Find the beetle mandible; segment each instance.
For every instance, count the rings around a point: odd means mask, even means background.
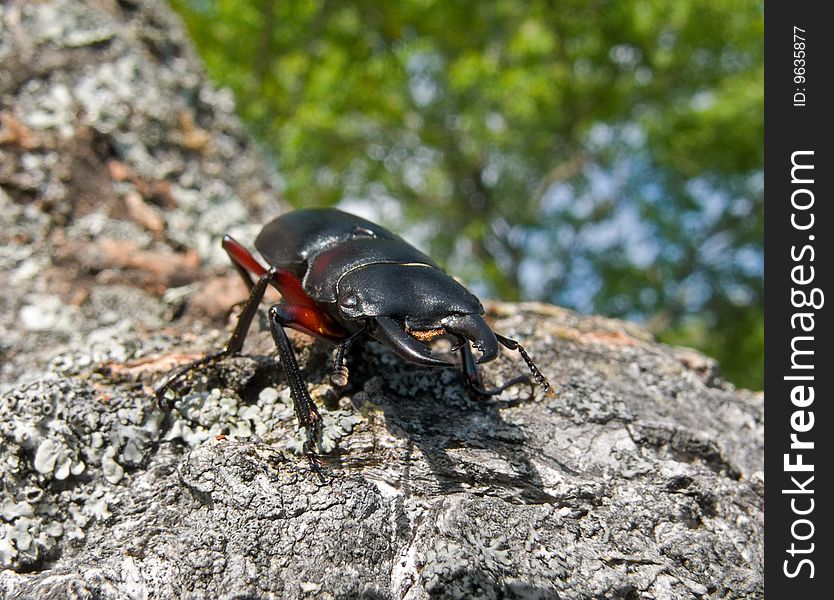
[[[476,365],[495,359],[500,345],[519,352],[539,385],[551,396],[553,389],[519,343],[494,332],[483,318],[484,308],[478,299],[428,257],[398,236],[363,218],[335,209],[305,209],[286,213],[267,223],[255,240],[255,247],[269,265],[268,270],[244,247],[227,234],[221,243],[250,292],[231,337],[223,349],[173,371],[155,390],[160,404],[164,404],[173,383],[187,371],[239,352],[268,285],[275,287],[282,295],[282,302],[268,308],[270,328],[288,383],[298,422],[307,432],[306,450],[312,454],[321,418],[310,396],[284,328],[289,327],[337,345],[330,383],[341,388],[349,382],[345,358],[352,343],[363,337],[381,342],[410,363],[435,367],[451,367],[455,364],[432,354],[428,342],[444,335],[456,341],[452,351],[460,352],[460,365],[469,388],[476,396],[494,396],[513,384],[530,380],[523,375],[494,390],[484,390]],[[470,344],[481,353],[475,361]]]

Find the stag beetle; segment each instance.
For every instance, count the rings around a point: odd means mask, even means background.
[[[362,218],[334,209],[305,209],[284,214],[269,222],[255,239],[255,247],[271,267],[265,269],[253,255],[230,236],[224,236],[222,245],[250,291],[231,337],[223,349],[174,371],[157,387],[156,395],[163,406],[173,383],[184,373],[220,358],[239,353],[268,284],[278,289],[284,300],[268,309],[270,327],[288,382],[298,422],[307,432],[307,450],[311,455],[321,418],[310,396],[285,330],[285,326],[337,345],[330,383],[341,388],[348,384],[348,371],[344,360],[352,343],[360,338],[371,338],[385,345],[409,362],[432,367],[450,367],[454,364],[432,354],[427,342],[444,335],[456,341],[453,351],[460,351],[462,368],[468,387],[478,396],[497,395],[507,387],[529,379],[523,375],[494,390],[484,390],[476,365],[495,359],[500,345],[518,351],[544,392],[553,395],[550,385],[518,342],[493,332],[482,317],[484,310],[479,300],[423,253],[389,231]],[[469,342],[482,353],[475,361]]]

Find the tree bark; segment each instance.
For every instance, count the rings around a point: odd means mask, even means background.
[[[326,385],[331,349],[298,334],[291,338],[324,419],[323,479],[297,451],[300,443],[286,387],[265,323],[257,323],[243,355],[200,369],[169,414],[158,410],[150,388],[172,367],[222,345],[229,330],[227,309],[246,295],[218,246],[227,230],[249,246],[261,224],[281,210],[278,178],[246,137],[227,94],[210,86],[176,17],[158,0],[17,1],[3,4],[0,44],[0,392],[0,597],[11,598],[482,598],[757,598],[763,596],[763,397],[723,383],[713,361],[692,351],[659,345],[637,326],[545,305],[486,303],[495,330],[521,341],[557,389],[553,400],[518,385],[491,402],[472,400],[455,370],[417,369],[377,345],[363,345],[350,356],[351,386],[340,393]],[[506,352],[483,370],[487,381],[498,385],[526,369],[518,354]]]

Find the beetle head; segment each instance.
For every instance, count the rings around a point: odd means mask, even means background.
[[[337,303],[340,314],[348,320],[370,319],[376,323],[371,335],[410,362],[432,366],[447,366],[452,364],[432,356],[427,342],[436,337],[449,334],[462,342],[471,342],[482,354],[479,363],[494,359],[498,351],[498,343],[494,333],[481,316],[484,311],[480,301],[463,286],[440,270],[431,266],[416,264],[386,264],[376,263],[352,270],[343,276],[338,283]]]

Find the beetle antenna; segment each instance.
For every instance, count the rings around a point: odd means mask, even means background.
[[[333,365],[330,376],[331,383],[335,386],[340,387],[344,387],[348,384],[349,372],[345,363],[347,354],[352,344],[358,337],[366,332],[368,328],[367,324],[362,328],[343,340],[337,347]]]
[[[517,350],[533,375],[534,380],[541,386],[544,392],[547,397],[555,397],[555,393],[552,386],[545,376],[539,370],[521,344],[514,340],[505,337],[499,334],[495,334],[498,341],[507,348],[511,350]]]
[[[331,370],[330,379],[332,384],[337,387],[344,387],[348,384],[349,372],[345,362],[345,356],[349,348],[349,342],[352,338],[349,338],[338,345],[337,348],[333,366]]]

